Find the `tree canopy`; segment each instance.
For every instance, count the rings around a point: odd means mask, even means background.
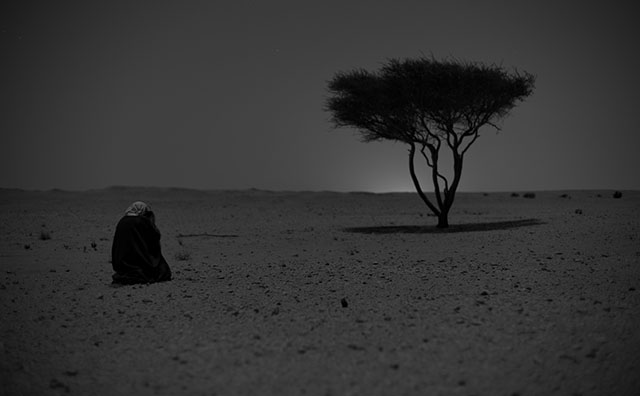
[[[345,72],[338,72],[328,84],[329,97],[325,107],[333,115],[331,120],[335,127],[354,127],[359,131],[364,141],[393,140],[410,144],[410,171],[416,189],[429,208],[439,217],[441,226],[447,226],[446,216],[452,203],[461,175],[463,155],[478,138],[480,128],[486,125],[498,128],[497,122],[508,114],[517,103],[532,94],[536,77],[526,72],[509,71],[499,66],[453,60],[442,61],[425,57],[416,59],[390,59],[376,73],[361,69]],[[432,170],[437,206],[433,205],[422,191],[413,167],[416,150],[420,150],[428,165]],[[444,143],[452,151],[454,160],[454,180],[448,180],[438,170],[438,152]],[[441,192],[440,183],[445,183]]]

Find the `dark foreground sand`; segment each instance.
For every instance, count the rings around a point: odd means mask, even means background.
[[[640,192],[625,192],[621,199],[613,199],[611,191],[567,192],[538,193],[534,199],[510,197],[510,193],[460,194],[450,222],[464,225],[446,233],[437,233],[415,194],[371,194],[224,192],[116,188],[85,193],[0,191],[0,395],[250,395],[640,395]],[[110,250],[114,227],[125,209],[135,199],[149,202],[157,214],[165,254],[176,276],[170,283],[116,288],[110,287]]]

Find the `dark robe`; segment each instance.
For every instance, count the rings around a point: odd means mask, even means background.
[[[117,225],[112,246],[112,265],[115,272],[112,283],[121,284],[153,283],[171,280],[171,271],[168,264],[162,254],[160,244],[160,233],[151,220],[143,216],[124,216]]]

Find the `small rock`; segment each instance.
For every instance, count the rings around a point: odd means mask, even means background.
[[[575,212],[575,214],[583,214],[583,210],[581,209],[576,209]]]
[[[52,378],[49,384],[50,389],[60,389],[69,394],[70,390],[69,386],[54,378],[53,380]]]
[[[593,348],[595,349],[593,349],[587,354],[586,355],[587,358],[595,358],[597,353],[597,349]]]
[[[342,298],[341,301],[341,306],[344,308],[348,307],[348,303],[346,299],[347,298]]]

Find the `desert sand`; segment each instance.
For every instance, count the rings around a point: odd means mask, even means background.
[[[510,193],[459,193],[451,215],[451,229],[443,233],[415,194],[236,191],[196,191],[172,189],[113,188],[86,192],[0,190],[0,395],[506,395],[640,395],[640,192],[624,191],[622,198],[613,199],[613,191],[536,192],[535,198],[512,197]],[[115,225],[129,204],[137,199],[152,205],[162,236],[162,248],[175,276],[171,282],[111,288],[110,250]]]

